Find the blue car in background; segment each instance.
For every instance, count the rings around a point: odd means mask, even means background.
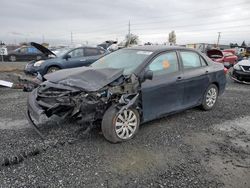
[[[50,51],[50,55],[53,55],[57,57],[43,60],[29,62],[26,66],[24,72],[27,74],[37,75],[38,73],[43,76],[44,75],[48,73],[54,72],[61,69],[73,68],[75,67],[88,66],[97,60],[101,57],[107,54],[106,50],[100,47],[90,47],[86,46],[74,48],[68,48],[62,49],[58,52],[56,54],[52,52],[48,49],[38,44],[37,43],[36,49],[37,47],[40,51],[40,48],[44,48],[43,51],[45,50]]]
[[[45,54],[41,51],[35,47],[31,45],[26,45],[28,46],[23,46],[16,49],[12,51],[8,52],[8,55],[5,55],[4,58],[5,61],[9,61],[13,62],[18,61],[25,61],[38,60],[46,58],[46,54]]]

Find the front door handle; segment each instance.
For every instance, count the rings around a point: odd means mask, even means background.
[[[82,59],[80,60],[81,62],[86,61],[86,59]]]
[[[210,72],[207,70],[206,69],[205,74],[208,74]]]
[[[180,75],[178,78],[177,76],[177,81],[183,80],[182,79],[182,77]]]

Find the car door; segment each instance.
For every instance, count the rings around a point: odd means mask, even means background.
[[[190,107],[198,105],[201,101],[205,91],[207,88],[209,84],[209,67],[208,67],[206,62],[203,57],[199,54],[193,51],[189,51],[181,50],[183,51],[179,51],[179,53],[182,65],[183,75],[183,82],[185,86],[184,88],[183,107],[187,108]]]
[[[84,66],[88,66],[97,60],[103,55],[105,51],[101,49],[97,48],[92,48],[86,47],[84,50],[84,54],[85,60],[86,61],[82,62]]]
[[[36,60],[37,54],[36,52],[38,51],[33,47],[27,47],[27,55],[25,56],[25,60]]]
[[[176,52],[174,51],[168,51],[170,52],[165,52],[159,55],[153,59],[146,69],[153,71],[153,80],[147,80],[141,84],[141,90],[142,98],[143,118],[144,121],[148,121],[154,119],[163,115],[164,114],[180,110],[181,109],[183,93],[182,75],[179,64]]]
[[[23,47],[18,50],[16,56],[17,54],[17,59],[20,60],[27,60],[28,54],[28,47]]]
[[[70,68],[79,67],[83,66],[83,62],[85,61],[84,55],[84,51],[83,48],[77,48],[75,49],[74,49],[67,54],[66,55],[64,59],[63,66],[65,68]]]

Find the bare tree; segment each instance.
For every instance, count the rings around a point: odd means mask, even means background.
[[[170,45],[175,45],[176,43],[176,36],[175,31],[171,31],[169,34],[168,43],[169,41]]]
[[[132,34],[127,34],[125,38],[125,46],[128,47],[130,45],[135,45],[139,43],[139,37],[137,35],[130,33]]]

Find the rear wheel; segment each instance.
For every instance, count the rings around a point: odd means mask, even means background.
[[[9,57],[9,59],[11,62],[15,62],[16,60],[16,56],[12,55]]]
[[[113,143],[122,142],[122,141],[126,141],[134,137],[138,131],[140,122],[140,117],[138,111],[135,109],[131,108],[123,111],[119,114],[117,109],[113,106],[111,106],[105,113],[103,117],[102,124],[101,128],[104,136],[107,140]]]
[[[203,99],[201,107],[204,110],[211,110],[215,105],[217,101],[218,95],[218,88],[215,84],[211,84],[207,89],[203,97]]]
[[[60,70],[60,68],[56,66],[52,66],[50,67],[49,67],[46,73],[50,73]]]

